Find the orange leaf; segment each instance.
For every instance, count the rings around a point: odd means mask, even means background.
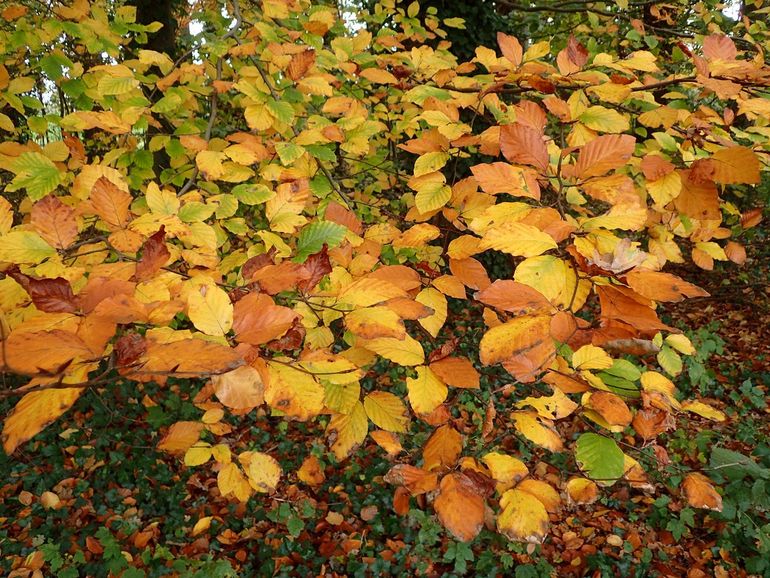
[[[131,196],[126,192],[122,190],[106,177],[99,177],[95,182],[91,191],[90,199],[96,213],[111,229],[117,229],[121,228],[128,222],[130,214],[129,207],[132,200]]]
[[[460,280],[466,286],[473,289],[484,289],[489,286],[491,282],[482,264],[476,259],[471,257],[464,259],[450,259],[449,264],[452,274]]]
[[[722,497],[719,495],[709,479],[702,474],[694,472],[687,475],[682,485],[685,496],[690,506],[717,511],[722,511]]]
[[[625,164],[634,152],[635,144],[635,137],[628,135],[605,135],[592,140],[581,148],[575,168],[575,177],[582,179],[599,176]]]
[[[181,453],[185,452],[194,444],[199,440],[200,434],[205,427],[203,423],[190,421],[181,421],[173,424],[158,444],[158,450],[165,451],[171,453]]]
[[[746,147],[734,146],[719,150],[711,157],[713,170],[713,177],[715,182],[723,184],[756,184],[760,182],[760,161],[756,153]]]
[[[6,453],[11,454],[21,444],[33,437],[70,408],[86,389],[83,388],[64,388],[60,389],[50,389],[28,393],[21,398],[5,421],[2,434],[3,446]]]
[[[531,165],[536,167],[544,174],[549,164],[549,158],[547,148],[541,132],[529,126],[517,123],[501,126],[500,132],[500,146],[504,157],[512,163]]]
[[[685,298],[700,297],[709,295],[705,290],[685,281],[673,274],[653,271],[638,270],[630,272],[626,275],[626,281],[631,288],[644,297],[658,301],[671,302],[680,302]]]
[[[447,357],[430,363],[431,370],[443,381],[448,385],[455,387],[463,388],[478,389],[480,376],[469,359],[462,357]]]
[[[282,336],[293,324],[297,314],[289,308],[276,305],[271,297],[265,294],[252,292],[235,303],[233,315],[234,319],[233,328],[236,334],[236,338],[239,342],[260,345]]]
[[[57,249],[64,249],[74,242],[78,235],[78,229],[74,210],[60,201],[56,196],[48,195],[33,206],[30,217],[30,223],[42,238]]]
[[[441,468],[449,468],[454,465],[462,450],[463,444],[463,439],[462,435],[449,425],[443,425],[435,430],[424,446],[423,453],[424,468],[430,471]]]
[[[413,495],[420,495],[434,490],[438,485],[438,481],[437,474],[429,472],[427,470],[406,464],[395,464],[383,478],[386,483],[397,485],[404,487]]]
[[[477,491],[471,479],[463,473],[452,473],[445,476],[441,482],[439,493],[434,502],[434,507],[443,526],[458,540],[467,542],[476,537],[482,528],[484,521],[485,503],[483,498]]]
[[[517,67],[521,65],[523,58],[523,48],[520,42],[514,37],[501,32],[497,32],[497,41],[503,55],[507,59],[515,66]]]
[[[509,312],[519,315],[528,314],[540,311],[549,311],[553,309],[549,300],[538,291],[524,284],[509,280],[497,280],[482,291],[477,292],[474,296],[476,300],[500,310]]]

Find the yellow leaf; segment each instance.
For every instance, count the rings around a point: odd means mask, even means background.
[[[270,407],[294,418],[305,421],[320,414],[323,409],[324,388],[313,376],[303,371],[275,362],[268,362],[269,380],[265,390],[265,400]]]
[[[416,367],[417,374],[416,378],[408,377],[406,382],[410,404],[415,413],[422,414],[428,414],[434,410],[445,401],[448,393],[447,387],[429,367],[423,366]]]
[[[356,343],[361,346],[397,364],[407,366],[413,366],[423,364],[425,359],[424,355],[424,351],[421,344],[413,338],[407,334],[404,339],[386,338],[379,338],[368,340],[358,339]]]
[[[601,348],[591,345],[584,345],[577,350],[573,355],[572,360],[572,365],[575,370],[601,370],[611,368],[614,362],[612,358]]]
[[[188,296],[188,316],[196,329],[208,335],[215,336],[223,336],[232,328],[233,320],[233,306],[228,295],[224,290],[213,284],[207,283],[191,291]]]
[[[568,480],[566,487],[567,496],[572,503],[586,505],[595,502],[599,496],[599,489],[596,483],[589,479],[580,477],[576,477]]]
[[[497,520],[497,526],[499,531],[510,539],[515,541],[535,543],[542,543],[547,533],[549,525],[548,513],[542,502],[533,495],[525,491],[517,489],[513,489],[505,492],[500,501],[502,511]]]
[[[374,67],[365,69],[360,72],[360,76],[376,83],[385,84],[398,84],[398,79],[393,74],[381,68]]]
[[[406,297],[407,293],[396,285],[388,281],[371,277],[366,277],[357,280],[342,288],[337,298],[338,302],[348,304],[357,307],[368,307],[398,297]]]
[[[247,472],[248,476],[248,482],[254,490],[260,493],[270,493],[274,492],[280,480],[282,472],[281,468],[277,461],[269,455],[259,452],[254,452],[249,457],[249,464]]]
[[[403,339],[406,335],[406,331],[402,320],[394,311],[385,306],[378,306],[354,310],[345,316],[345,324],[348,330],[360,337],[366,339],[370,339],[382,337],[389,337],[397,339]]]
[[[192,536],[196,536],[204,532],[209,529],[213,516],[207,516],[202,518],[197,521],[192,530],[191,533]]]
[[[447,301],[445,296],[440,291],[429,287],[424,289],[415,297],[415,301],[433,309],[433,314],[427,317],[420,318],[418,321],[423,328],[433,337],[437,337],[447,318]]]
[[[191,467],[197,466],[205,463],[212,457],[212,450],[210,444],[203,442],[198,442],[187,450],[184,457],[184,462],[186,466]]]
[[[647,189],[650,195],[658,206],[662,207],[678,197],[682,189],[682,182],[680,173],[673,171],[658,179],[651,182],[647,182]]]
[[[530,407],[534,408],[541,417],[552,420],[557,419],[561,419],[570,415],[578,408],[578,404],[573,401],[564,393],[559,389],[555,387],[553,395],[549,396],[532,397],[528,397],[516,403],[516,408]]]
[[[580,115],[578,119],[589,128],[600,132],[615,133],[620,133],[628,130],[629,126],[628,119],[617,111],[600,106],[591,106]]]
[[[231,462],[223,467],[219,472],[217,478],[217,483],[220,493],[224,498],[231,494],[241,502],[245,502],[250,496],[252,492],[251,486],[237,464]]]
[[[401,400],[391,393],[379,391],[375,391],[368,394],[364,399],[363,405],[367,415],[375,425],[387,431],[402,433],[406,432],[409,421],[405,406]]]
[[[227,157],[226,157],[225,153],[216,151],[200,151],[195,157],[195,164],[203,176],[208,180],[213,181],[221,177],[224,172],[222,164]]]
[[[56,388],[28,393],[21,398],[5,421],[2,433],[3,447],[6,453],[11,454],[21,444],[30,439],[68,410],[86,389],[82,388],[67,388],[57,389]]]
[[[726,417],[724,413],[700,401],[689,401],[682,404],[682,409],[699,415],[713,421],[722,422],[726,420]]]
[[[417,158],[414,165],[414,176],[421,176],[438,171],[445,166],[449,158],[449,154],[441,151],[432,151],[424,154]]]
[[[333,416],[328,425],[326,430],[332,452],[334,453],[338,460],[342,460],[348,456],[358,447],[362,444],[366,437],[368,430],[368,424],[367,413],[361,403],[357,401],[356,402],[349,414],[338,414]]]
[[[223,444],[217,444],[211,448],[213,458],[219,463],[230,463],[231,459],[231,454],[230,449],[227,445]]]
[[[497,482],[497,490],[502,493],[510,488],[529,474],[527,467],[521,460],[508,455],[496,452],[491,452],[482,457],[482,460],[489,469],[492,476]]]
[[[29,231],[12,231],[2,237],[2,242],[0,242],[0,262],[4,262],[18,264],[37,264],[50,257],[56,256],[56,250],[45,241],[36,233]]]
[[[518,484],[516,489],[533,495],[543,504],[549,513],[557,513],[561,505],[561,499],[559,493],[549,484],[543,481],[532,479],[525,479]]]
[[[677,410],[682,408],[675,396],[676,390],[675,384],[658,372],[648,371],[641,375],[641,384],[644,391],[650,394],[651,403],[656,407],[667,411],[672,408]]]
[[[563,450],[563,443],[561,438],[557,432],[551,427],[549,422],[539,419],[537,412],[527,411],[516,411],[511,414],[516,429],[525,437],[534,443],[551,451],[556,452]]]
[[[327,382],[325,386],[325,392],[324,403],[328,409],[341,414],[347,414],[351,412],[356,404],[359,400],[361,391],[360,384],[356,382],[344,384]]]
[[[480,344],[480,360],[485,365],[491,365],[508,359],[516,354],[525,353],[547,340],[551,340],[550,333],[550,315],[527,315],[512,319],[505,323],[489,330],[483,337]]]
[[[691,342],[684,334],[670,334],[665,339],[665,343],[684,355],[692,355],[696,353],[696,351]]]
[[[480,250],[495,249],[515,256],[532,257],[537,256],[548,250],[557,248],[557,244],[551,236],[534,226],[519,222],[512,222],[486,229],[479,248]]]

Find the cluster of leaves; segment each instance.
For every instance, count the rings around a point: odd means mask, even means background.
[[[158,28],[136,24],[134,9],[79,1],[42,13],[17,4],[2,11],[14,28],[0,30],[1,144],[0,246],[3,371],[28,377],[24,386],[2,393],[21,397],[2,427],[3,448],[10,454],[70,408],[88,387],[109,387],[115,379],[166,385],[170,377],[205,380],[193,401],[203,415],[171,425],[157,447],[182,456],[186,466],[215,468],[219,494],[240,501],[277,490],[284,471],[269,451],[243,436],[242,425],[271,416],[324,423],[329,450],[341,462],[370,438],[397,462],[384,478],[397,486],[393,506],[402,514],[427,495],[442,524],[459,540],[472,540],[487,523],[512,540],[541,542],[563,501],[587,504],[620,479],[645,492],[654,490],[644,463],[679,411],[721,422],[726,415],[700,400],[682,401],[673,381],[695,348],[682,333],[659,320],[657,305],[706,293],[662,268],[689,259],[707,271],[718,261],[744,262],[745,249],[730,237],[759,223],[761,210],[739,211],[727,196],[759,183],[770,149],[770,68],[762,60],[763,38],[745,34],[752,51],[743,51],[717,29],[693,42],[690,56],[671,75],[660,57],[644,49],[622,56],[571,37],[560,51],[544,40],[525,47],[514,37],[499,33],[497,49],[479,46],[469,62],[456,61],[437,17],[382,1],[353,33],[329,6],[298,0],[265,0],[260,4],[205,10],[206,39],[178,59],[128,45]],[[486,326],[476,349],[467,352],[445,329],[453,301]],[[685,476],[682,492],[693,507],[721,510],[723,498],[704,475],[693,471]],[[479,390],[486,402],[483,419],[472,419],[458,407],[463,390]],[[511,260],[513,274],[493,281],[482,262],[493,251]],[[433,429],[418,456],[404,454],[400,437],[425,426]],[[497,442],[514,431],[533,448],[528,456],[514,455]],[[570,450],[559,462],[577,464],[570,479],[543,466],[551,454]],[[311,455],[298,470],[299,479],[312,482],[319,468]],[[499,370],[541,395],[517,396]],[[54,92],[59,98],[58,114],[45,111]],[[385,366],[405,368],[386,379]]]

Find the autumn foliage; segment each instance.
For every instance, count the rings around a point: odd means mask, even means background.
[[[352,32],[331,7],[302,0],[267,0],[210,11],[209,41],[177,59],[139,46],[157,26],[136,25],[131,7],[111,9],[78,0],[41,14],[15,4],[2,12],[16,33],[0,32],[0,295],[3,371],[24,378],[1,394],[20,398],[1,430],[4,450],[10,454],[66,412],[88,388],[107,388],[117,379],[135,382],[138,400],[147,381],[173,388],[178,379],[197,379],[200,420],[179,422],[159,434],[158,446],[191,466],[216,471],[218,493],[239,501],[276,490],[288,475],[310,484],[317,474],[311,457],[298,472],[286,472],[268,450],[232,434],[240,424],[275,418],[325,424],[325,442],[341,466],[361,445],[376,444],[395,462],[384,480],[395,487],[394,508],[402,514],[420,500],[458,540],[472,540],[487,523],[512,540],[541,542],[566,504],[591,504],[605,487],[623,480],[639,491],[655,492],[639,453],[685,414],[722,421],[725,414],[698,399],[682,399],[675,384],[685,357],[695,351],[686,336],[660,319],[664,305],[706,293],[664,268],[687,261],[709,271],[717,260],[743,264],[746,252],[732,237],[759,222],[760,211],[740,212],[728,195],[749,193],[767,167],[770,70],[757,50],[742,49],[718,30],[692,42],[692,55],[674,72],[654,53],[590,50],[577,36],[533,43],[500,33],[496,47],[478,47],[472,62],[457,62],[438,19],[385,1]],[[693,507],[720,510],[722,498],[706,476],[693,471],[684,480],[682,492]],[[534,466],[554,452],[566,452],[581,475],[561,476]],[[474,390],[485,400],[486,413],[473,420],[454,403],[462,390]],[[418,427],[433,430],[419,453],[403,453],[401,441]],[[512,454],[499,443],[506,433],[525,439],[538,459]],[[530,396],[513,394],[521,383],[531,385]]]

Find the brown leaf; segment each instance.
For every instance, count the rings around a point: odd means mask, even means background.
[[[305,76],[307,72],[313,65],[315,61],[315,51],[311,49],[308,49],[293,55],[290,61],[287,72],[290,78],[295,81]]]
[[[673,418],[669,413],[657,408],[651,407],[645,409],[641,409],[635,414],[632,425],[636,432],[645,440],[653,439],[667,430],[675,428],[675,422]]]
[[[704,38],[703,43],[703,53],[705,57],[712,60],[717,59],[728,61],[736,59],[738,53],[734,43],[727,35],[713,34]]]
[[[6,271],[6,274],[19,283],[27,292],[36,308],[41,311],[52,313],[62,312],[67,313],[73,313],[77,310],[76,299],[68,280],[60,277],[49,279],[36,279],[21,273],[17,265]]]
[[[136,370],[126,374],[132,378],[142,381],[154,380],[160,383],[165,383],[167,376],[172,374],[184,377],[190,377],[214,375],[227,372],[238,367],[244,363],[239,354],[229,347],[200,339],[191,338],[167,343],[159,343],[152,341],[148,341],[146,351],[139,361],[144,363]]]
[[[520,42],[514,37],[501,32],[497,32],[497,41],[503,55],[507,59],[515,66],[517,67],[521,65],[523,58],[523,48]]]
[[[76,359],[83,360],[93,357],[92,353],[85,343],[76,335],[64,330],[55,329],[50,331],[28,332],[13,331],[8,338],[2,344],[5,348],[1,361],[7,364],[6,369],[15,373],[31,375],[42,373],[56,374],[60,373]]]
[[[156,273],[167,263],[171,256],[170,252],[165,243],[165,226],[161,225],[160,229],[146,240],[143,246],[140,260],[136,265],[136,270],[135,277],[137,281],[143,281],[149,279]]]
[[[310,255],[302,265],[304,274],[302,279],[297,282],[297,286],[300,291],[307,293],[311,291],[321,280],[326,275],[332,271],[331,263],[328,254],[328,246],[325,244],[320,252]]]
[[[116,366],[124,368],[129,367],[135,364],[146,351],[147,344],[143,336],[135,332],[131,332],[123,335],[116,340],[114,348],[116,355]]]
[[[568,41],[566,50],[570,61],[579,67],[581,67],[587,63],[589,54],[586,48],[571,34]]]

